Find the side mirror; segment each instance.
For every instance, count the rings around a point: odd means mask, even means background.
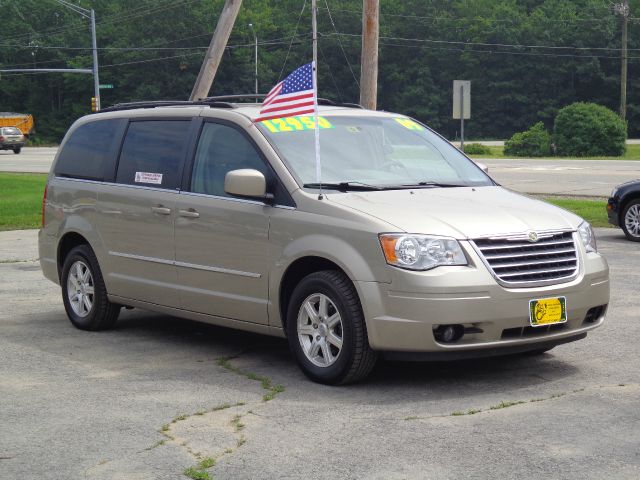
[[[489,170],[488,166],[480,162],[475,162],[478,167],[484,172],[488,174]]]
[[[240,169],[227,172],[225,178],[224,189],[227,194],[250,199],[261,200],[267,203],[272,203],[274,198],[272,194],[266,192],[266,180],[264,175],[256,169]]]

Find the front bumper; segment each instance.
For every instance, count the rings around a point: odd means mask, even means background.
[[[608,222],[614,226],[619,227],[619,209],[617,200],[614,198],[609,198],[607,203],[607,207]]]
[[[609,301],[609,281],[608,266],[602,255],[591,253],[587,254],[580,248],[581,260],[580,274],[573,281],[561,284],[534,288],[505,288],[499,285],[472,249],[466,249],[471,264],[466,267],[441,267],[425,272],[413,272],[393,268],[393,279],[390,284],[373,282],[356,282],[362,302],[366,320],[370,345],[375,350],[390,352],[430,352],[451,353],[451,358],[460,357],[453,352],[477,352],[479,356],[485,351],[514,348],[523,351],[548,347],[577,339],[603,323]],[[529,300],[558,296],[566,296],[567,322],[549,327],[532,327],[529,323]],[[470,331],[456,342],[447,344],[436,341],[433,332],[434,325],[445,325],[460,324]],[[603,307],[594,318],[586,318],[592,315],[594,307]]]
[[[26,142],[15,142],[9,143],[11,142],[8,142],[0,144],[0,149],[5,150],[11,150],[16,148],[20,148],[24,147],[25,143]]]

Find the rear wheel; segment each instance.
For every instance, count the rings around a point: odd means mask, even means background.
[[[629,240],[637,242],[640,242],[640,198],[632,201],[623,209],[622,221],[620,222],[622,229]]]
[[[287,321],[287,331],[290,347],[303,372],[311,379],[317,382],[327,384],[342,384],[353,383],[366,377],[375,365],[377,354],[369,346],[364,316],[357,293],[352,283],[343,272],[327,270],[313,273],[304,278],[295,288],[288,306]]]
[[[72,249],[65,259],[63,267],[61,281],[63,300],[67,315],[73,325],[79,329],[95,331],[111,328],[117,320],[121,306],[109,302],[103,278],[97,260],[93,251],[88,245],[81,245]]]
[[[20,154],[21,150],[21,147],[18,147],[13,149],[15,155],[16,154]]]

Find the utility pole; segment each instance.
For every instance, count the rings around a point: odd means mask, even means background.
[[[628,19],[630,11],[628,0],[624,0],[624,2],[614,4],[614,12],[622,17],[622,29],[621,52],[621,85],[620,108],[619,112],[621,119],[626,120],[627,92],[627,88],[628,44]]]
[[[192,100],[199,100],[207,97],[212,85],[223,54],[236,19],[242,2],[242,0],[226,0],[212,39],[189,99]]]
[[[252,23],[247,24],[252,31],[254,36],[255,46],[254,52],[255,62],[255,94],[258,95],[258,43],[257,34],[254,27]],[[258,100],[257,96],[256,98],[256,102]]]
[[[378,52],[379,28],[379,0],[363,0],[363,16],[362,37],[360,95],[360,102],[363,107],[368,109],[375,110],[377,105]]]
[[[93,62],[93,68],[94,90],[96,110],[98,112],[101,108],[101,101],[99,83],[98,63],[97,46],[96,34],[95,17],[95,11],[91,8],[90,15],[91,26],[92,40]]]

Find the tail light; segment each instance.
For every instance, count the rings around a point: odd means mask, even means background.
[[[45,212],[47,196],[48,185],[46,185],[44,191],[44,193],[42,203],[42,218],[41,225],[44,229],[45,223]]]
[[[4,136],[0,136],[0,142],[4,141],[5,139],[5,137]]]

